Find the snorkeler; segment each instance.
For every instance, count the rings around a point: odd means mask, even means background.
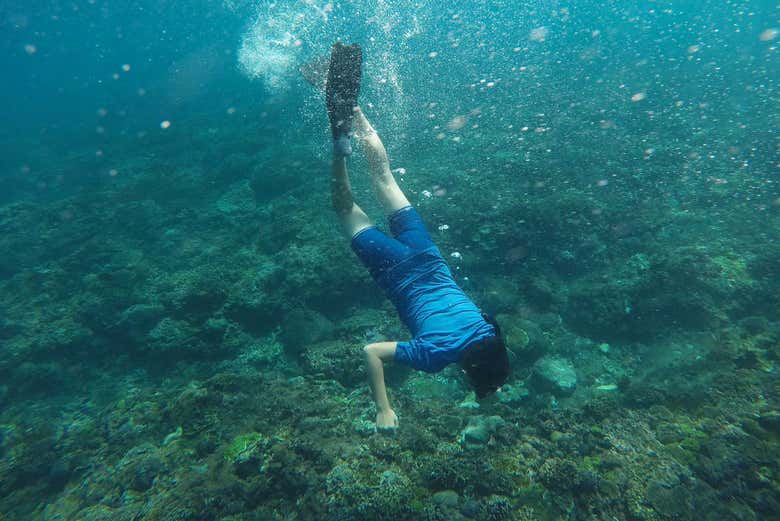
[[[508,356],[500,330],[494,320],[481,312],[456,283],[446,262],[430,236],[422,220],[394,179],[383,142],[358,106],[362,58],[359,45],[343,45],[337,42],[333,45],[325,86],[325,97],[333,138],[331,193],[333,205],[345,234],[351,239],[351,247],[395,306],[401,319],[412,334],[412,340],[370,343],[364,347],[368,373],[376,409],[376,428],[381,431],[396,430],[399,420],[389,403],[384,380],[383,361],[395,361],[426,372],[438,372],[451,363],[459,363],[478,396],[483,397],[496,391],[505,381],[509,372]],[[380,231],[354,201],[347,170],[346,158],[351,154],[350,137],[355,138],[365,152],[374,188],[387,216],[392,237]]]

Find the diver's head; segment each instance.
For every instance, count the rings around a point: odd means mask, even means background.
[[[478,397],[482,398],[495,392],[505,383],[509,374],[509,360],[505,344],[499,329],[496,327],[496,336],[477,341],[471,344],[463,351],[459,363],[467,376]]]

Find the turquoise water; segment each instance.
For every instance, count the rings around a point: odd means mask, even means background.
[[[780,510],[778,367],[780,352],[780,209],[777,94],[780,11],[772,2],[578,2],[246,1],[41,1],[0,4],[0,330],[0,519],[87,520],[559,520],[773,519]],[[408,333],[340,235],[329,195],[330,138],[322,95],[303,80],[297,68],[327,52],[335,39],[362,44],[364,60],[361,106],[385,142],[396,179],[427,224],[460,285],[481,308],[496,317],[506,336],[513,372],[499,394],[477,402],[457,367],[430,376],[386,363],[385,377],[400,426],[395,436],[374,433],[375,413],[361,349],[366,343],[408,339]],[[382,212],[373,195],[361,151],[348,160],[356,200],[382,227]]]

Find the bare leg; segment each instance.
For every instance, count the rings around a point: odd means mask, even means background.
[[[331,192],[332,205],[338,216],[343,230],[346,235],[351,238],[359,232],[373,225],[370,219],[360,207],[354,202],[346,164],[346,159],[342,156],[334,156],[332,163]]]
[[[409,202],[395,180],[390,169],[388,157],[384,145],[376,132],[358,107],[353,123],[356,137],[360,143],[366,155],[375,191],[380,202],[384,209],[385,213],[389,215],[399,209],[409,206]]]

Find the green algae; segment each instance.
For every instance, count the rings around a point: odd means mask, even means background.
[[[255,432],[251,432],[238,435],[224,448],[223,453],[224,460],[233,464],[238,464],[246,462],[255,455],[258,450],[263,448],[267,444],[267,440],[262,434]]]

